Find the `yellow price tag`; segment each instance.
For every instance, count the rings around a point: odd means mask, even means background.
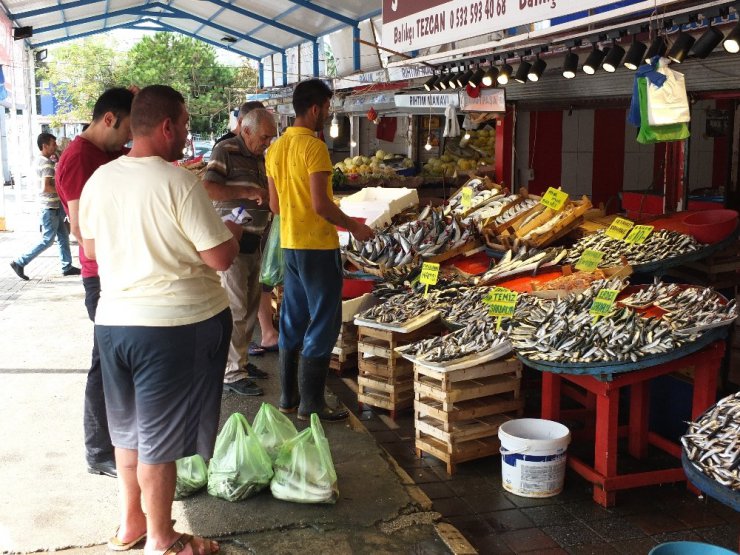
[[[462,188],[462,193],[461,204],[464,209],[468,209],[472,206],[473,193],[473,189],[468,186]]]
[[[440,267],[439,263],[424,262],[422,266],[421,274],[420,274],[419,282],[425,285],[424,297],[428,296],[428,291],[429,285],[433,285],[437,284]]]
[[[619,294],[619,290],[605,289],[601,289],[595,298],[589,310],[589,312],[592,316],[597,317],[605,316],[609,314],[616,299]]]
[[[630,243],[640,244],[644,243],[648,236],[650,235],[654,228],[653,226],[643,225],[635,225],[625,239],[625,242]]]
[[[543,196],[541,200],[541,204],[556,211],[561,210],[567,201],[569,197],[568,193],[552,187],[550,187]]]
[[[612,223],[606,231],[606,235],[614,239],[621,240],[625,238],[634,225],[634,222],[629,220],[617,217]]]
[[[575,265],[575,269],[586,272],[591,272],[597,269],[605,253],[591,249],[585,249],[578,261]]]
[[[497,330],[500,330],[501,320],[504,317],[513,318],[518,297],[518,293],[505,288],[497,287],[491,291],[484,301],[488,299],[489,308],[488,315],[497,318]]]

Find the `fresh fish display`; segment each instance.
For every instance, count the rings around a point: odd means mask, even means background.
[[[659,318],[644,318],[632,309],[615,307],[609,317],[594,319],[589,310],[598,291],[603,288],[620,290],[625,286],[619,279],[597,281],[583,292],[533,309],[526,316],[517,312],[510,338],[518,353],[533,360],[568,363],[611,362],[635,362],[646,356],[669,352],[698,337],[695,333],[677,337],[669,323]]]
[[[704,329],[724,325],[728,325],[737,318],[737,307],[734,299],[726,303],[712,288],[696,287],[688,287],[672,297],[660,300],[656,305],[669,312],[662,317],[673,327],[675,333],[681,335],[693,333],[697,329]]]
[[[444,215],[460,215],[477,206],[481,205],[493,197],[500,194],[499,189],[490,189],[486,186],[486,182],[482,179],[478,178],[473,178],[466,183],[464,187],[470,187],[473,191],[473,195],[471,199],[471,205],[469,209],[462,206],[462,188],[449,199],[444,209]]]
[[[391,324],[398,325],[409,321],[427,312],[433,308],[429,300],[422,295],[414,293],[403,293],[391,297],[383,303],[375,306],[357,315],[358,319],[374,321],[383,324]]]
[[[675,284],[666,284],[661,282],[657,282],[646,288],[640,290],[619,301],[621,304],[635,308],[643,308],[654,304],[662,299],[668,299],[681,288]]]
[[[523,245],[516,250],[510,250],[503,256],[501,260],[479,278],[477,283],[482,284],[487,284],[515,274],[526,272],[531,272],[534,276],[540,268],[552,266],[556,265],[568,255],[567,249],[554,247],[545,250],[533,249],[528,249]]]
[[[509,221],[513,219],[518,215],[532,208],[540,202],[532,198],[527,198],[512,206],[495,218],[494,223],[495,225],[500,226],[505,224]]]
[[[404,347],[403,352],[421,362],[431,362],[436,363],[450,361],[479,353],[502,346],[509,341],[504,330],[497,332],[495,322],[482,320],[471,324],[461,329],[443,336],[425,339]]]
[[[469,215],[468,218],[474,218],[483,221],[499,216],[504,208],[521,197],[517,194],[506,195],[500,194],[494,198],[490,199],[489,202],[474,213]]]
[[[493,289],[489,287],[460,287],[452,290],[436,290],[430,294],[431,302],[440,312],[444,320],[458,325],[469,325],[487,319],[488,307],[481,301]],[[453,295],[452,299],[448,298]]]
[[[608,267],[622,263],[623,258],[627,264],[635,265],[645,264],[697,251],[703,247],[692,236],[669,230],[656,230],[650,234],[643,244],[629,243],[609,237],[601,230],[579,240],[568,253],[566,263],[576,263],[586,249],[596,250],[604,254],[598,267]]]
[[[690,422],[686,434],[680,439],[686,455],[696,469],[724,486],[736,491],[740,490],[740,393],[736,393],[722,399],[706,412],[695,422]]]

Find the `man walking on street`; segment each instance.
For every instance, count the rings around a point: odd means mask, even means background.
[[[264,231],[269,223],[270,213],[267,203],[268,197],[266,175],[264,165],[264,154],[277,132],[272,114],[264,109],[253,109],[242,118],[240,135],[218,143],[214,149],[203,179],[205,187],[217,211],[223,216],[235,212],[247,215],[238,256],[229,269],[221,273],[221,282],[228,295],[233,319],[233,328],[223,389],[243,395],[262,395],[262,390],[250,378],[266,378],[267,374],[248,361],[248,344],[252,336],[260,304],[261,290],[259,279],[261,260],[260,245]]]
[[[119,528],[107,544],[114,551],[128,550],[145,539],[144,553],[190,553],[203,555],[219,551],[218,543],[174,531],[171,515],[176,482],[176,460],[197,454],[208,460],[212,457],[219,421],[223,376],[231,327],[228,301],[215,270],[226,271],[237,253],[242,228],[229,222],[225,226],[214,210],[197,176],[170,163],[180,158],[188,135],[188,114],[182,95],[169,86],[155,85],[142,89],[133,101],[130,118],[134,141],[131,153],[99,168],[89,179],[80,199],[79,222],[87,257],[98,260],[102,290],[94,328],[100,347],[104,385],[118,472],[121,519]]]
[[[40,179],[40,189],[39,198],[41,205],[41,223],[43,234],[42,240],[26,254],[18,258],[10,263],[11,268],[23,280],[29,280],[23,268],[44,251],[51,246],[56,238],[59,246],[59,254],[62,267],[62,276],[80,275],[80,269],[72,265],[72,258],[69,243],[69,236],[65,221],[65,213],[62,209],[55,185],[55,164],[51,157],[56,153],[57,147],[56,137],[48,133],[41,133],[36,140],[40,153],[37,163],[37,173]]]
[[[298,419],[306,420],[315,412],[325,421],[341,420],[349,417],[346,410],[329,408],[325,403],[324,391],[331,353],[337,339],[341,322],[342,272],[336,226],[347,228],[357,240],[364,241],[375,235],[371,229],[347,216],[334,204],[330,177],[333,168],[326,145],[314,135],[323,128],[328,117],[332,92],[321,80],[313,79],[297,84],[293,96],[293,105],[296,116],[294,124],[270,148],[266,160],[271,210],[280,216],[281,245],[284,257],[284,295],[280,313],[279,361],[281,379],[281,397],[279,405],[281,412],[298,411]]]
[[[130,113],[134,92],[124,88],[114,88],[106,91],[101,95],[94,106],[92,122],[84,131],[73,140],[63,153],[57,167],[57,187],[60,198],[69,216],[72,232],[80,243],[79,256],[82,267],[82,278],[85,291],[85,303],[90,320],[94,322],[100,294],[100,281],[96,262],[85,255],[79,229],[79,200],[87,181],[97,168],[115,159],[124,153],[123,147],[130,139]],[[87,465],[90,473],[116,477],[116,470],[113,449],[109,435],[97,340],[94,336],[91,366],[87,378],[84,411],[84,433]]]

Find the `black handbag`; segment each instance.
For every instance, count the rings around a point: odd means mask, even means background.
[[[244,231],[239,242],[239,252],[242,254],[252,254],[256,252],[261,242],[261,236],[256,234]]]

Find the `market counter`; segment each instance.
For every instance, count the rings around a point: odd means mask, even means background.
[[[549,372],[543,372],[541,418],[557,421],[561,421],[561,393],[577,400],[587,409],[595,410],[594,465],[590,466],[578,457],[568,455],[568,466],[594,485],[593,492],[594,501],[605,507],[614,506],[616,502],[616,491],[656,484],[687,480],[681,467],[643,472],[619,474],[617,469],[619,436],[628,436],[628,453],[636,459],[646,458],[649,445],[653,445],[680,459],[681,446],[649,430],[649,383],[654,378],[690,367],[694,368],[692,419],[696,419],[704,410],[715,402],[719,371],[725,349],[725,341],[719,340],[699,351],[678,359],[635,371],[614,375],[607,381],[593,375],[579,375]],[[619,428],[619,399],[621,388],[630,386],[629,424]],[[568,384],[573,384],[585,390],[584,395]]]

